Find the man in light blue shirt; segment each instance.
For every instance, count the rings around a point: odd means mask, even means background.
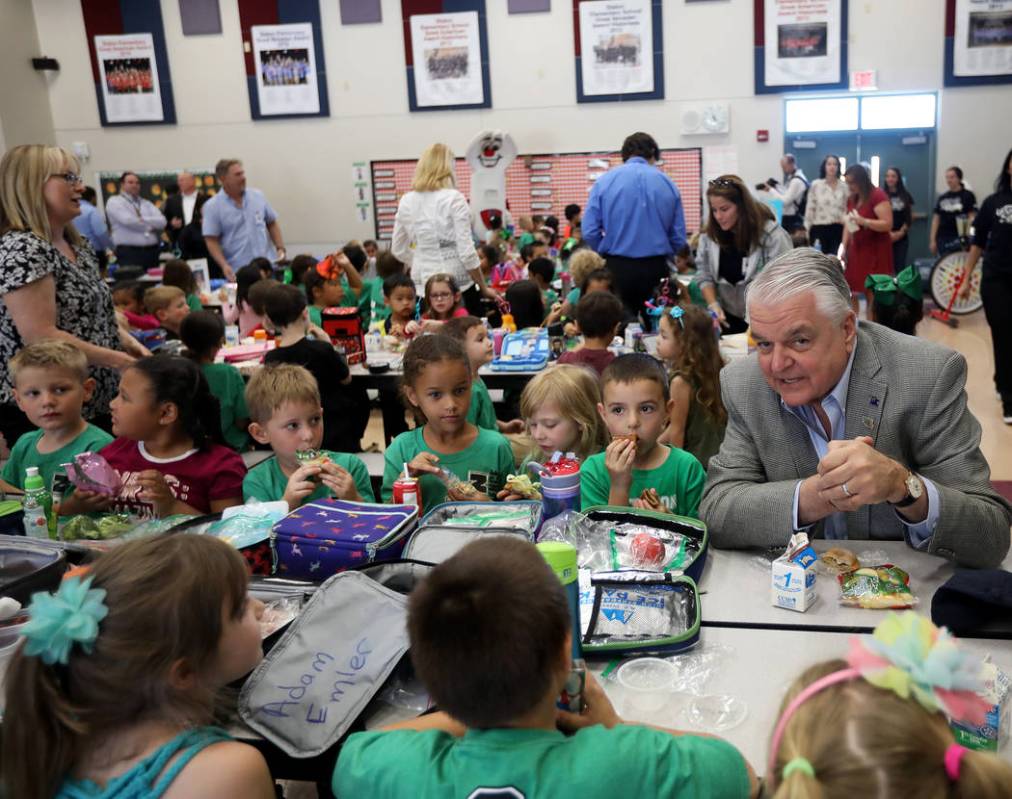
[[[85,187],[79,204],[81,213],[72,221],[78,232],[88,240],[96,254],[103,275],[106,267],[108,258],[106,252],[113,247],[104,215],[97,208],[95,204],[97,197],[95,189],[91,187]]]
[[[658,145],[649,134],[638,132],[627,137],[622,148],[623,165],[600,176],[592,188],[582,220],[582,236],[594,250],[605,256],[607,268],[613,273],[616,288],[627,308],[634,315],[640,315],[660,280],[669,276],[668,259],[686,243],[686,231],[680,193],[672,180],[655,166],[660,157]]]
[[[272,249],[276,251],[276,260],[284,261],[286,253],[276,213],[260,190],[248,188],[242,162],[236,159],[221,159],[216,166],[216,175],[223,189],[203,205],[202,230],[211,260],[211,273],[218,277],[218,272],[231,282],[235,279],[235,271],[259,257],[271,259]]]
[[[148,269],[158,266],[161,234],[166,225],[166,218],[153,203],[141,196],[141,180],[135,172],[127,171],[120,177],[120,192],[106,201],[106,212],[110,225],[112,241],[115,245],[117,264],[125,266],[138,266]]]

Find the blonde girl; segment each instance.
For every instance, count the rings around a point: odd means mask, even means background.
[[[727,414],[721,399],[719,373],[724,364],[710,314],[698,307],[677,305],[663,309],[660,320],[657,353],[669,369],[672,405],[667,428],[659,440],[663,443],[682,448],[696,457],[705,468],[720,448],[727,422]]]
[[[521,416],[525,420],[532,443],[533,450],[528,460],[543,462],[556,451],[573,452],[582,460],[603,450],[609,441],[607,430],[597,410],[597,405],[601,400],[597,376],[583,367],[561,364],[539,373],[524,388],[520,403]]]

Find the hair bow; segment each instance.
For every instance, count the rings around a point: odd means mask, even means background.
[[[98,626],[108,613],[108,609],[104,602],[106,595],[105,589],[90,589],[93,577],[82,579],[76,576],[65,580],[55,593],[38,592],[33,595],[28,611],[30,618],[23,631],[26,638],[25,655],[39,655],[48,666],[56,663],[67,664],[71,650],[75,643],[80,645],[84,652],[90,654],[98,634]]]
[[[657,292],[653,300],[649,300],[644,303],[647,310],[646,312],[649,316],[660,317],[664,314],[666,309],[671,308],[673,317],[676,318],[673,312],[674,308],[678,308],[678,300],[677,296],[672,296],[670,282],[670,278],[664,278],[660,282]]]
[[[923,300],[923,290],[921,278],[919,272],[912,265],[903,269],[895,276],[880,274],[871,274],[866,278],[865,287],[871,289],[874,293],[875,301],[881,304],[890,306],[895,303],[895,293],[899,291],[914,300]]]
[[[330,281],[334,281],[340,278],[342,271],[334,256],[328,255],[319,261],[315,267],[318,274],[326,280]]]

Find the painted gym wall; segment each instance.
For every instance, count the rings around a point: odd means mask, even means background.
[[[31,59],[42,54],[39,47],[32,5],[28,0],[0,0],[0,153],[10,146],[23,143],[55,143],[47,86],[49,73],[33,70]]]
[[[443,139],[460,153],[477,130],[488,127],[510,131],[522,152],[576,151],[619,147],[625,135],[637,129],[651,132],[663,147],[735,146],[741,175],[751,184],[776,173],[783,133],[781,96],[753,97],[752,0],[720,0],[702,3],[664,2],[666,101],[576,105],[572,46],[572,13],[570,0],[554,0],[550,14],[507,15],[505,0],[487,0],[493,109],[484,111],[408,113],[399,0],[383,0],[383,24],[341,26],[337,1],[320,0],[332,117],[325,119],[251,122],[236,4],[221,0],[223,32],[220,36],[182,37],[177,0],[161,1],[179,125],[102,129],[99,123],[79,0],[32,0],[41,51],[60,60],[61,72],[50,82],[49,95],[55,139],[65,146],[84,141],[92,153],[84,171],[91,181],[98,170],[210,167],[223,155],[243,158],[251,184],[264,190],[277,209],[287,244],[318,252],[347,238],[372,236],[373,226],[354,222],[350,165],[359,160],[414,157],[429,143]],[[938,90],[942,84],[944,0],[867,0],[850,3],[850,69],[877,69],[882,91]],[[949,163],[960,163],[978,194],[985,194],[1010,144],[1006,134],[1012,93],[1008,86],[940,91],[939,174]],[[678,119],[685,101],[727,101],[731,108],[731,134],[715,136],[680,136]],[[0,35],[0,54],[9,48],[17,35],[4,25]],[[757,128],[769,129],[770,143],[756,143]],[[18,103],[30,106],[37,91]],[[0,119],[9,116],[0,103]]]

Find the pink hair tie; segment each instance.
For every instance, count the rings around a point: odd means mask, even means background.
[[[958,781],[960,776],[961,760],[968,750],[964,746],[954,743],[946,749],[944,760],[944,767],[949,780],[954,783]]]

